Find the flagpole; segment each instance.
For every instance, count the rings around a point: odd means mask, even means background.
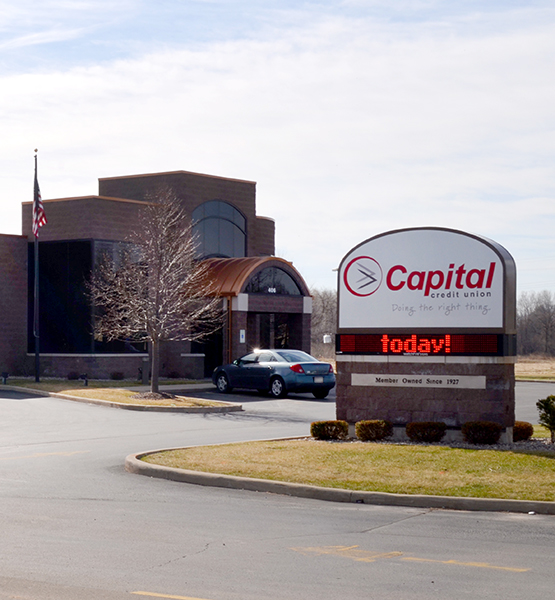
[[[35,381],[40,382],[40,364],[39,311],[39,248],[38,243],[39,229],[47,223],[47,221],[43,206],[38,182],[37,163],[37,156],[38,150],[35,148],[35,166],[34,189],[32,229],[34,236],[34,299],[33,332],[35,340]]]
[[[38,195],[40,195],[38,188],[37,161],[37,154],[35,154],[35,171],[34,190],[33,213],[34,247],[34,314],[33,331],[35,343],[35,382],[40,382],[40,347],[39,324],[39,250],[38,229],[35,229],[36,217],[38,206]],[[34,153],[38,153],[37,148]]]

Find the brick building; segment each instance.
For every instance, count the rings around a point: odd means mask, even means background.
[[[71,370],[102,378],[119,371],[127,377],[135,377],[148,360],[148,348],[120,341],[109,343],[92,335],[93,308],[86,295],[86,283],[100,256],[117,249],[137,223],[140,209],[158,191],[169,188],[179,198],[193,222],[199,237],[199,257],[208,260],[222,298],[222,310],[225,314],[224,328],[202,343],[178,342],[165,343],[161,357],[162,374],[197,378],[210,373],[213,368],[257,347],[293,347],[310,351],[311,296],[304,280],[291,263],[274,256],[275,223],[272,219],[256,215],[256,186],[253,182],[179,171],[175,172],[99,179],[99,195],[43,201],[48,222],[40,231],[40,349],[42,375],[66,377]],[[32,331],[34,266],[31,201],[22,205],[23,236],[0,235],[0,309],[2,313],[2,335],[0,339],[0,371],[15,373],[33,373],[34,339]]]

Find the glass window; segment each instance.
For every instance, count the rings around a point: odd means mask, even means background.
[[[287,351],[277,351],[277,354],[287,362],[319,362],[315,358],[308,354],[302,351],[293,351],[289,350]]]
[[[254,275],[250,280],[245,290],[246,293],[259,294],[294,295],[302,295],[300,288],[291,276],[283,270],[277,267],[267,267]]]
[[[258,357],[258,353],[251,353],[249,354],[244,356],[236,360],[238,361],[235,362],[243,364],[248,363],[253,363],[257,362]]]
[[[69,241],[67,242],[41,242],[39,257],[40,274],[39,278],[40,298],[39,316],[40,320],[40,350],[45,353],[89,353],[92,348],[92,337],[90,329],[91,315],[91,308],[87,293],[86,283],[90,276],[92,265],[92,241]],[[35,352],[35,338],[32,331],[33,327],[34,250],[33,244],[29,244],[29,288],[31,292],[28,296],[28,352]]]
[[[200,258],[217,257],[246,257],[246,219],[238,210],[229,203],[219,200],[212,200],[204,203],[193,211],[194,232],[198,235],[198,249],[197,253]]]

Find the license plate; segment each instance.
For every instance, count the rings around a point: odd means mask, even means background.
[[[314,383],[323,383],[324,381],[324,380],[323,376],[315,376],[314,379]]]

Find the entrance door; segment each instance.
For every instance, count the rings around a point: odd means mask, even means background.
[[[286,313],[250,313],[248,316],[248,326],[247,343],[250,349],[257,348],[263,349],[286,348],[291,348],[292,329],[295,327],[295,318],[297,315]]]
[[[191,351],[194,353],[201,353],[205,354],[204,365],[204,377],[210,377],[215,368],[223,364],[223,334],[221,329],[209,335],[203,342],[192,342],[191,347]]]

